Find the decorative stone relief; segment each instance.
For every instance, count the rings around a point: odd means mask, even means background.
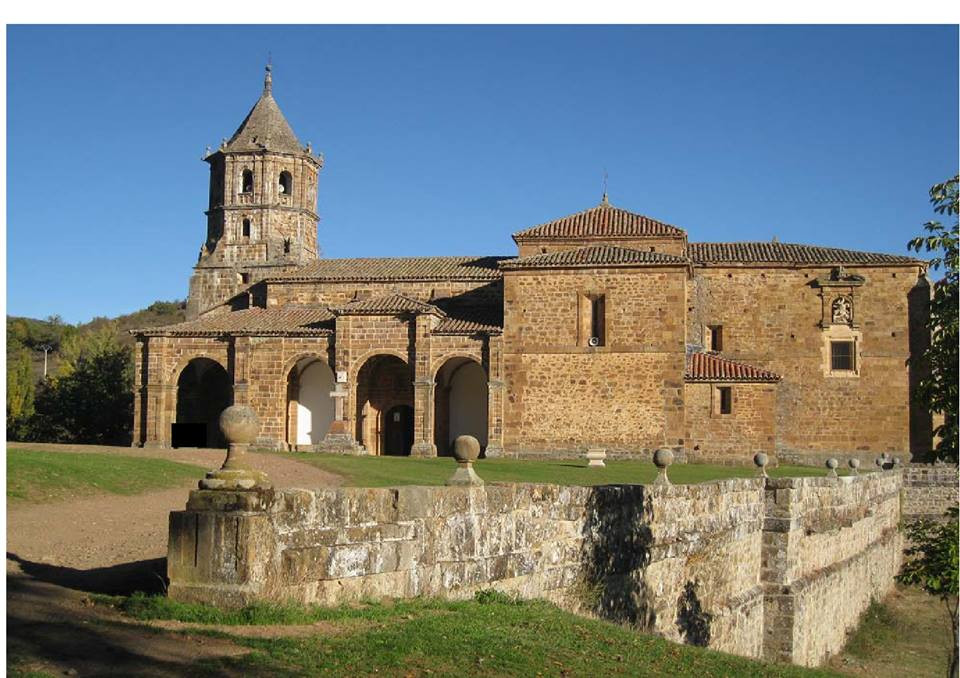
[[[831,316],[833,324],[844,324],[848,325],[852,324],[853,316],[853,309],[852,300],[846,296],[836,297],[832,304],[831,311]]]

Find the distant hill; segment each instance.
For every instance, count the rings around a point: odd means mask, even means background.
[[[147,308],[113,318],[97,317],[86,323],[74,325],[65,323],[55,315],[43,320],[16,316],[7,316],[7,358],[23,349],[30,351],[33,372],[39,380],[43,375],[43,346],[49,346],[48,373],[53,373],[58,362],[58,349],[64,339],[74,333],[100,329],[115,322],[117,328],[118,340],[125,345],[133,346],[135,340],[127,330],[168,325],[185,320],[185,301],[175,300],[171,301],[156,301]]]

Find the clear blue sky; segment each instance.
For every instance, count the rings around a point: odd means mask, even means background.
[[[897,253],[930,216],[927,188],[958,171],[958,31],[948,27],[9,27],[8,31],[8,314],[41,317],[57,313],[70,323],[137,310],[158,299],[183,298],[205,231],[208,167],[199,159],[205,146],[230,136],[259,95],[267,52],[274,57],[274,94],[298,136],[327,156],[319,188],[320,245],[329,257],[448,254],[514,254],[511,232],[595,205],[606,168],[612,203],[684,227],[692,240],[779,240]]]

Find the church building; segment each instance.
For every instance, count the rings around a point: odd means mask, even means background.
[[[685,230],[603,200],[575,214],[546,221],[512,234],[517,250],[510,256],[450,256],[329,259],[318,255],[317,187],[324,159],[300,143],[274,100],[269,66],[261,96],[232,137],[204,158],[211,168],[206,237],[189,284],[186,322],[136,331],[134,446],[223,446],[216,419],[230,403],[249,404],[261,418],[258,446],[272,449],[428,456],[449,454],[458,434],[477,436],[487,456],[570,457],[598,447],[615,456],[645,455],[659,447],[673,448],[681,459],[744,462],[761,450],[782,460],[817,462],[827,456],[925,455],[931,447],[931,418],[911,401],[918,375],[909,358],[923,349],[930,291],[924,262],[912,257],[779,242],[691,242]]]

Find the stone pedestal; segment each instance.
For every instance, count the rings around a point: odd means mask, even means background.
[[[588,462],[588,467],[605,467],[606,450],[600,448],[590,448],[585,455]]]

